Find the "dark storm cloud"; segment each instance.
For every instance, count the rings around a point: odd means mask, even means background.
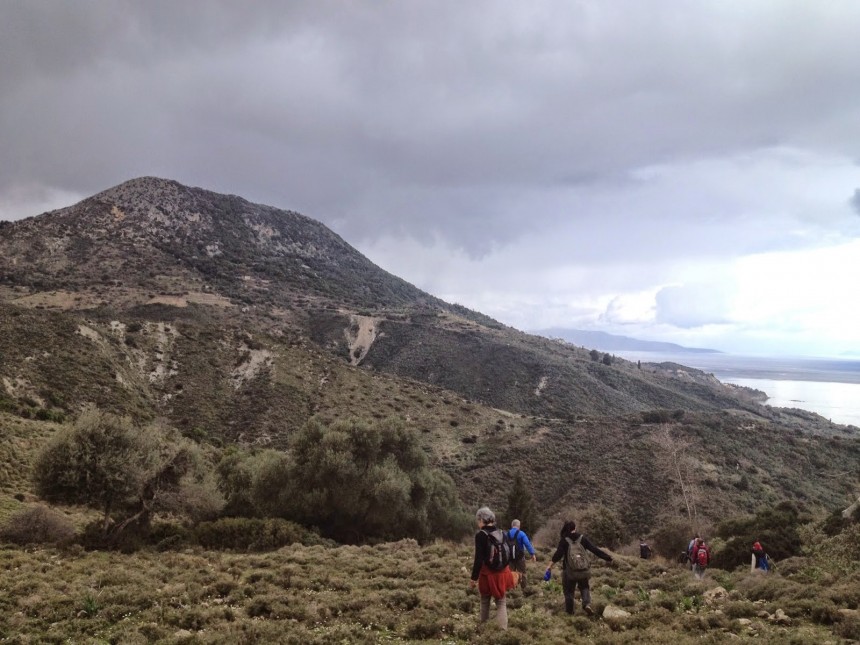
[[[142,3],[131,0],[78,0],[71,2],[56,0],[27,0],[27,2],[5,2],[2,8],[3,21],[0,25],[0,50],[4,55],[4,64],[0,71],[0,81],[6,89],[13,89],[15,84],[36,76],[56,78],[108,60],[121,61],[133,66],[142,66],[197,49],[229,47],[249,38],[263,38],[274,35],[285,24],[300,18],[300,13],[283,2],[255,2],[258,11],[249,11],[225,0],[148,0]]]
[[[860,97],[856,76],[858,7],[850,3],[787,6],[778,2],[753,5],[607,2],[466,3],[452,2],[305,2],[37,2],[5,3],[0,10],[0,156],[0,190],[31,182],[81,194],[91,193],[136,175],[155,174],[300,211],[334,225],[347,239],[361,241],[392,232],[424,239],[437,236],[477,257],[530,232],[549,232],[574,220],[583,221],[582,246],[595,249],[603,221],[620,219],[615,248],[637,248],[646,212],[663,211],[649,226],[662,222],[670,232],[724,214],[708,208],[676,209],[675,203],[619,204],[609,218],[597,208],[605,191],[639,195],[634,174],[642,167],[677,164],[780,146],[810,147],[822,154],[859,156],[860,120],[852,118]]]

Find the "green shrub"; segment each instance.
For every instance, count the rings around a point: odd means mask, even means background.
[[[808,525],[802,528],[800,532],[802,537],[804,554],[813,557],[820,568],[832,573],[860,571],[860,558],[856,557],[860,549],[860,524],[852,523],[832,537],[825,536],[824,532],[812,525]]]
[[[754,617],[759,609],[756,605],[746,601],[728,601],[722,605],[722,610],[728,617],[733,619],[742,618],[750,618]]]
[[[655,410],[643,411],[642,416],[643,422],[647,424],[660,423],[669,423],[672,418],[671,414],[668,410],[660,409]]]
[[[58,423],[62,423],[66,420],[65,414],[62,410],[39,408],[35,413],[35,417],[37,420],[48,421]]]
[[[828,536],[832,537],[839,534],[839,533],[850,525],[852,521],[850,518],[843,517],[842,510],[836,508],[824,521],[821,527],[822,531]]]
[[[852,616],[846,617],[835,625],[833,630],[836,635],[847,640],[856,641],[860,640],[860,619],[856,616]]]
[[[22,545],[33,544],[67,544],[74,538],[75,532],[74,526],[68,518],[60,513],[42,505],[35,505],[23,509],[10,516],[0,528],[0,540]]]
[[[321,544],[331,544],[298,524],[278,518],[222,518],[214,521],[202,522],[192,529],[193,539],[201,546],[208,549],[228,549],[244,551],[258,551],[273,550],[296,543],[308,545]]]
[[[345,543],[356,543],[371,540],[390,540],[410,537],[425,541],[441,537],[460,538],[469,530],[470,519],[463,509],[453,482],[447,474],[431,469],[416,433],[394,419],[371,424],[358,420],[339,421],[328,427],[313,418],[294,437],[290,458],[272,456],[253,474],[254,504],[268,513],[296,520],[306,526],[318,526],[324,535]]]
[[[721,568],[732,569],[740,565],[745,565],[750,562],[752,544],[758,540],[770,556],[776,560],[780,560],[801,554],[802,544],[798,529],[808,518],[802,517],[797,508],[787,503],[781,503],[775,507],[765,509],[750,517],[729,519],[719,524],[716,529],[717,536],[726,540],[725,546],[713,555],[712,565]]]
[[[650,543],[655,553],[671,561],[676,561],[680,553],[686,550],[692,535],[689,521],[674,517],[664,518],[656,519],[656,528],[650,532],[651,541]]]
[[[586,509],[582,514],[581,520],[577,520],[577,529],[585,533],[591,542],[602,547],[614,550],[627,541],[626,529],[619,518],[618,514],[604,507]]]

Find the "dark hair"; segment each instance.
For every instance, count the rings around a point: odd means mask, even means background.
[[[564,523],[560,531],[561,538],[571,533],[576,530],[576,525],[575,521],[571,520],[564,521]]]

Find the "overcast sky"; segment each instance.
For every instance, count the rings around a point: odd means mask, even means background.
[[[472,307],[523,330],[555,326],[589,329],[747,354],[838,355],[860,349],[860,2],[596,0],[547,2],[412,1],[308,2],[0,0],[0,219],[17,219],[66,205],[136,176],[155,175],[304,213],[329,225],[377,264],[446,300]]]

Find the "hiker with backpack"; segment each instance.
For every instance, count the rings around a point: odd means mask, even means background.
[[[693,553],[692,558],[694,575],[698,580],[704,579],[705,571],[710,562],[711,556],[710,548],[708,547],[703,539],[698,538],[693,548]]]
[[[519,573],[520,585],[525,594],[527,588],[526,569],[526,553],[528,553],[532,561],[536,561],[536,554],[527,534],[521,530],[521,523],[519,519],[514,519],[511,524],[511,528],[508,533],[509,537],[513,543],[514,549],[514,558],[511,564],[512,570]]]
[[[639,546],[640,556],[641,559],[650,559],[652,554],[652,550],[650,546],[644,540],[640,538],[640,542]]]
[[[590,570],[590,563],[587,550],[609,563],[613,561],[612,557],[592,544],[585,535],[576,531],[576,523],[568,519],[560,530],[560,540],[557,548],[546,571],[548,578],[551,573],[551,568],[556,562],[563,560],[562,586],[565,603],[565,611],[569,614],[574,614],[574,596],[576,587],[579,587],[583,609],[587,615],[593,615],[589,586]]]
[[[754,561],[754,569],[759,569],[767,573],[771,567],[769,555],[764,550],[760,542],[756,540],[753,545],[752,550]]]
[[[689,568],[692,570],[695,563],[695,553],[694,553],[696,546],[700,539],[700,536],[697,532],[694,537],[690,541],[688,544],[686,554],[687,552],[687,560]]]
[[[478,588],[481,597],[480,614],[480,623],[488,621],[491,598],[495,598],[497,621],[502,630],[507,628],[506,592],[516,586],[517,581],[508,564],[513,560],[513,544],[506,532],[496,527],[496,516],[488,507],[482,507],[475,513],[478,530],[475,535],[475,550],[470,582],[470,588]]]

